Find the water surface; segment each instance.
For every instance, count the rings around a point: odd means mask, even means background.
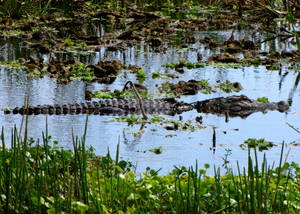
[[[247,162],[247,151],[239,147],[247,138],[264,138],[278,145],[265,152],[269,163],[279,160],[281,144],[286,142],[285,153],[290,149],[288,161],[300,162],[299,154],[300,146],[292,145],[300,142],[300,135],[289,127],[287,122],[300,129],[300,88],[296,80],[299,75],[299,71],[290,70],[284,65],[280,71],[266,70],[265,66],[251,66],[238,69],[228,68],[216,68],[209,66],[203,68],[190,70],[186,69],[183,75],[163,67],[164,64],[181,60],[196,62],[198,51],[206,58],[214,53],[197,44],[193,45],[186,49],[169,47],[166,53],[151,53],[151,49],[142,43],[122,52],[110,52],[103,49],[88,56],[76,56],[78,60],[84,61],[88,63],[96,63],[100,60],[120,59],[122,63],[142,66],[147,76],[144,85],[153,93],[158,92],[158,87],[165,82],[171,82],[176,83],[180,80],[197,80],[206,79],[212,84],[222,81],[240,82],[244,89],[238,93],[226,93],[219,90],[212,94],[199,94],[192,96],[181,97],[186,103],[216,97],[244,94],[253,99],[264,96],[271,101],[289,100],[291,106],[289,112],[283,113],[275,111],[264,113],[255,113],[246,118],[230,118],[227,123],[224,116],[205,114],[200,114],[195,111],[182,113],[183,121],[191,120],[195,123],[195,117],[202,115],[204,128],[192,132],[188,131],[168,131],[158,124],[146,124],[143,134],[136,136],[132,134],[139,131],[140,125],[127,126],[127,123],[113,121],[117,116],[108,116],[90,115],[88,119],[87,144],[95,148],[96,154],[105,155],[109,147],[110,153],[114,156],[118,142],[120,145],[120,158],[132,162],[137,165],[138,172],[144,171],[147,166],[157,170],[162,168],[161,173],[166,173],[172,171],[174,165],[181,166],[187,166],[194,165],[196,160],[201,168],[206,163],[222,166],[227,149],[231,149],[232,154],[227,158],[233,166],[238,160],[241,166],[245,166]],[[29,95],[30,105],[62,103],[84,102],[84,92],[87,88],[93,91],[105,88],[112,89],[121,89],[127,80],[135,81],[135,75],[124,71],[111,85],[74,81],[67,84],[60,84],[54,79],[47,77],[40,79],[29,79],[23,71],[18,72],[5,68],[0,69],[0,108],[22,106],[24,102],[24,97]],[[75,134],[81,136],[83,133],[86,115],[53,115],[48,117],[49,134],[65,148],[72,148],[72,128]],[[14,60],[21,56],[33,54],[25,50],[18,44],[8,43],[1,44],[1,60]],[[35,138],[41,138],[41,134],[45,129],[46,115],[31,115],[29,119],[29,136]],[[4,115],[1,110],[0,117],[0,124],[5,127],[6,141],[9,142],[11,130],[15,125],[20,126],[22,117],[18,115]],[[178,78],[170,79],[151,79],[152,72],[168,73],[175,74]],[[163,151],[159,156],[151,152],[139,152],[161,147]],[[213,127],[216,127],[216,149],[212,148]],[[227,40],[231,34],[225,31],[220,34]],[[170,119],[179,119],[179,115],[173,116],[164,116]],[[261,50],[267,50],[272,46],[264,46]],[[45,61],[50,57],[45,55]],[[260,159],[263,153],[259,151]],[[16,75],[10,75],[13,71]],[[282,44],[278,49],[283,48]],[[213,172],[212,168],[209,172]]]

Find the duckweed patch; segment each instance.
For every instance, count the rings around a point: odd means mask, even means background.
[[[92,93],[92,97],[94,98],[103,99],[111,99],[115,98],[120,99],[124,99],[129,97],[134,96],[134,92],[122,91],[116,90],[113,92],[106,90],[108,89],[105,89]]]
[[[129,116],[120,116],[114,119],[114,121],[121,122],[127,122],[129,126],[130,125],[144,123],[146,122],[139,116],[131,115]],[[153,116],[148,119],[150,123],[162,123],[167,120],[165,118],[161,116],[160,116],[157,115]]]
[[[121,116],[117,117],[112,121],[119,122],[127,122],[129,126],[130,125],[139,124],[146,122],[139,116],[132,115],[130,116]]]
[[[152,76],[152,79],[158,79],[156,78],[166,79],[170,79],[175,77],[171,75],[162,74],[158,72],[153,72],[151,76]]]
[[[0,65],[4,67],[7,67],[15,69],[26,69],[26,66],[20,64],[19,62],[15,61],[0,61]]]
[[[169,63],[168,63],[162,66],[164,67],[172,69],[175,69],[181,67],[185,67],[189,69],[191,69],[202,68],[206,66],[206,64],[202,63],[197,63],[199,62],[194,63],[186,61],[180,61],[176,63],[173,62]]]
[[[149,119],[150,123],[159,123],[164,121],[166,119],[162,116],[157,115],[155,116],[154,116],[150,118]]]
[[[162,75],[158,72],[153,72],[152,75],[152,79],[160,78],[161,76]]]
[[[94,98],[103,99],[123,99],[132,98],[136,98],[136,95],[134,91],[130,91],[126,90],[122,91],[118,90],[114,90],[113,92],[108,90],[109,89],[105,89],[92,93],[92,97]],[[143,97],[141,98],[152,98],[154,95],[146,93],[148,92],[144,90],[143,90],[138,93]]]
[[[209,65],[210,65],[217,69],[230,69],[228,68],[235,69],[239,69],[243,68],[244,65],[241,63],[226,63],[216,62],[212,62],[214,63],[209,63]]]
[[[264,97],[259,97],[261,98],[257,98],[256,101],[263,103],[269,103],[269,102],[268,98]]]
[[[147,150],[137,150],[136,152],[146,153],[147,152],[151,152],[157,155],[162,153],[163,151],[162,147],[161,146],[159,147]]]

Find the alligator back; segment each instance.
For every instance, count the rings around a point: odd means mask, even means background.
[[[4,112],[7,114],[11,113],[16,114],[36,114],[34,115],[43,114],[54,114],[58,115],[63,114],[84,114],[84,113],[105,115],[107,114],[120,115],[124,115],[132,113],[135,114],[140,114],[141,110],[138,101],[131,99],[103,99],[97,102],[90,102],[70,104],[39,105],[35,106],[29,106],[28,109],[23,107],[17,107],[11,110],[7,109]],[[182,113],[184,111],[188,111],[193,109],[193,106],[189,104],[177,101],[173,98],[167,98],[163,99],[143,99],[143,106],[146,114],[158,114],[173,115]]]

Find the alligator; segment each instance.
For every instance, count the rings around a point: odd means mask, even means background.
[[[286,112],[289,108],[289,104],[285,101],[265,103],[256,101],[251,99],[244,95],[239,96],[219,97],[196,102],[194,104],[194,108],[200,113],[206,113],[221,114],[232,117],[240,117],[244,118],[255,112],[265,112],[269,110],[276,110],[280,112]]]
[[[103,99],[97,102],[97,101],[81,103],[56,105],[43,105],[24,107],[17,107],[11,110],[7,108],[3,111],[7,114],[11,113],[18,114],[18,113],[31,115],[32,114],[77,114],[84,113],[105,115],[106,114],[118,115],[135,114],[143,114],[146,119],[146,114],[158,114],[173,115],[178,114],[195,109],[200,113],[205,113],[220,114],[232,117],[238,116],[244,118],[255,112],[265,112],[269,110],[277,110],[281,112],[285,112],[289,109],[289,105],[283,101],[278,102],[264,103],[253,100],[244,95],[239,96],[219,97],[191,103],[187,103],[178,101],[174,98],[152,99],[143,99],[141,104],[140,100],[128,99]]]

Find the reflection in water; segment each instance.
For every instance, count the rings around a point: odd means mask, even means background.
[[[216,147],[216,130],[215,132],[216,128],[217,127],[213,126],[213,132],[212,143],[212,147],[213,153],[215,153]]]
[[[300,78],[300,73],[298,70],[297,75],[295,79],[294,85],[289,94],[288,99],[290,105],[292,105],[293,98],[298,87],[299,82]]]

